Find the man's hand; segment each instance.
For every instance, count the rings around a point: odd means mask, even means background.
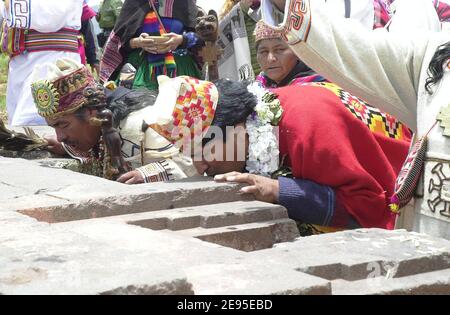
[[[252,174],[244,174],[236,172],[229,173],[215,176],[215,181],[222,182],[234,182],[238,183],[249,184],[249,186],[243,187],[241,190],[242,193],[247,194],[253,194],[256,200],[271,203],[278,203],[279,187],[278,181],[265,177]]]
[[[57,141],[57,139],[53,136],[45,136],[44,138],[47,142],[48,144],[46,148],[50,152],[60,156],[63,156],[67,154],[64,148],[61,143]]]
[[[130,185],[137,184],[141,184],[145,183],[144,179],[140,172],[136,170],[135,170],[124,174],[117,179],[118,182]]]
[[[10,5],[10,0],[5,0],[5,7],[6,11],[9,11]]]

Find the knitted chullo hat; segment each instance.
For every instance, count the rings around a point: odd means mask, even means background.
[[[46,63],[36,66],[32,74],[32,82],[31,86],[32,94],[39,115],[45,118],[55,118],[72,113],[88,103],[86,92],[88,88],[96,89],[98,85],[91,73],[86,67],[81,64],[69,59],[61,59],[53,63]]]
[[[159,76],[159,94],[154,106],[157,117],[149,117],[146,121],[156,132],[174,144],[180,140],[189,142],[198,137],[202,138],[206,133],[213,121],[219,97],[217,88],[213,83],[186,76],[180,76],[172,79],[166,76]],[[153,120],[155,123],[148,123]]]
[[[274,29],[270,27],[262,20],[260,20],[256,25],[254,33],[255,37],[255,43],[257,43],[263,40],[270,39],[281,39],[282,37],[282,32]]]

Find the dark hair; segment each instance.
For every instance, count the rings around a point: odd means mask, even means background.
[[[219,94],[219,98],[214,119],[212,123],[212,126],[220,127],[224,135],[226,134],[226,126],[234,126],[240,123],[244,123],[257,105],[257,99],[252,93],[247,90],[248,82],[244,81],[238,82],[226,79],[222,79],[215,82]],[[205,137],[202,144],[204,145],[213,139],[213,137]]]
[[[130,90],[123,87],[118,87],[117,89],[111,92],[107,90],[107,108],[110,109],[113,115],[113,127],[117,128],[120,124],[121,120],[125,119],[130,113],[134,112],[149,106],[153,106],[156,100],[158,94],[157,91],[151,91],[145,88],[138,89],[134,90]]]
[[[429,66],[428,71],[429,77],[426,81],[425,87],[427,92],[431,95],[433,92],[431,87],[435,85],[443,78],[444,72],[444,67],[448,64],[450,56],[450,41],[445,44],[439,46],[432,59]]]
[[[86,119],[86,113],[88,109],[84,106],[76,110],[73,114],[77,119],[81,121],[85,121]]]
[[[131,113],[145,107],[154,105],[157,95],[157,91],[150,91],[146,89],[142,89],[132,90],[120,87],[113,91],[106,90],[100,83],[94,87],[89,87],[84,90],[83,94],[86,99],[86,101],[83,107],[79,109],[74,113],[77,118],[81,120],[85,119],[87,110],[91,110],[105,108],[105,107],[111,111],[113,115],[113,127],[117,128],[120,124],[120,121],[127,117]]]
[[[84,89],[83,94],[85,101],[84,105],[73,113],[76,118],[85,122],[86,118],[86,112],[89,110],[93,110],[102,108],[106,107],[106,101],[105,88],[101,84],[97,84],[93,87],[91,86]]]

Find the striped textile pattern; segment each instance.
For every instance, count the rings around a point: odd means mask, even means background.
[[[393,139],[402,140],[410,139],[409,137],[412,133],[407,126],[402,123],[394,117],[375,108],[358,98],[352,95],[333,83],[323,82],[317,82],[313,83],[307,83],[306,85],[318,86],[326,88],[339,97],[343,104],[355,117],[363,122],[372,132],[380,134]]]
[[[79,32],[76,30],[64,28],[57,32],[51,33],[41,33],[34,30],[30,30],[27,32],[25,32],[25,50],[28,52],[51,51],[64,51],[78,53],[79,44],[78,39]]]

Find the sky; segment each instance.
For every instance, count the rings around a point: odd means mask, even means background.
[[[224,2],[223,0],[197,0],[197,5],[201,7],[207,11],[211,9],[217,10],[215,11],[220,14],[220,10]]]

